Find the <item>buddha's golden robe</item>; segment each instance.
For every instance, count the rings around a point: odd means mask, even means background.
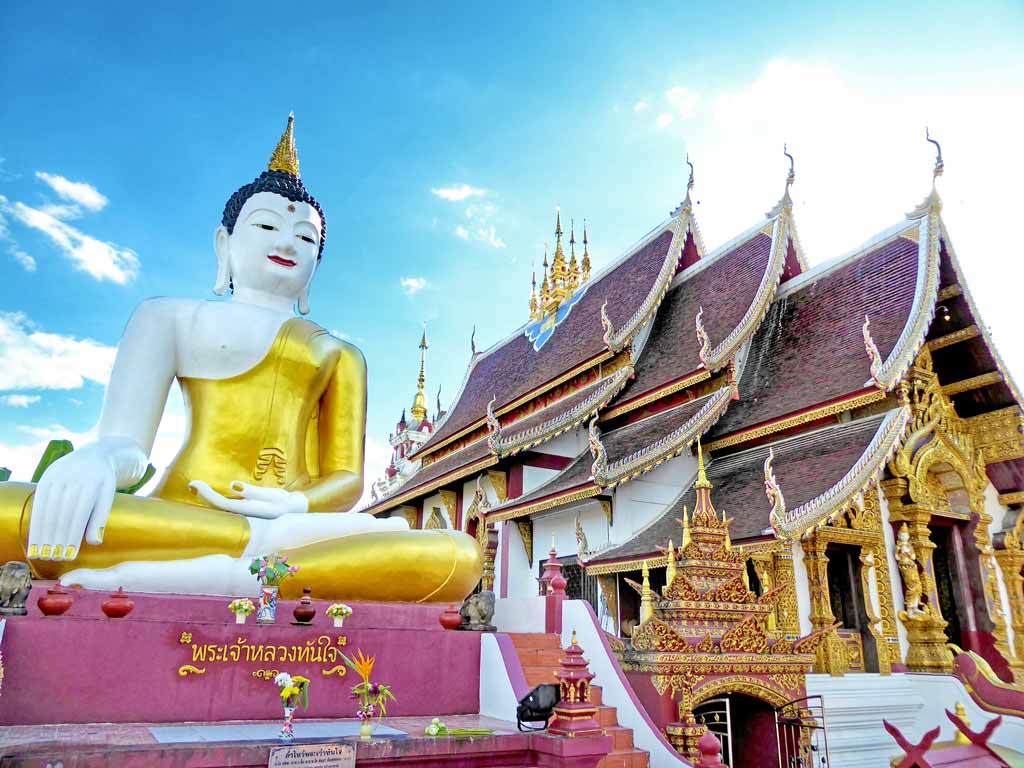
[[[181,560],[217,554],[241,557],[250,537],[249,518],[210,507],[187,486],[191,480],[203,480],[228,497],[232,481],[302,492],[309,501],[310,514],[351,508],[362,486],[353,479],[362,475],[365,415],[365,375],[360,353],[310,322],[295,317],[284,323],[266,356],[247,372],[225,379],[179,378],[189,418],[189,430],[183,447],[150,498],[117,494],[100,546],[84,543],[74,561],[29,561],[36,577],[56,578],[76,568],[106,568],[123,562]],[[298,596],[303,586],[311,586],[315,597],[334,599],[447,602],[462,599],[478,582],[483,562],[477,542],[466,534],[444,531],[386,531],[349,535],[284,551],[301,570],[282,586],[283,597]],[[0,482],[0,562],[25,559],[34,484]]]

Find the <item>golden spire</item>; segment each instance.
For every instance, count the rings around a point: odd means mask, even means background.
[[[288,119],[287,126],[278,143],[273,153],[268,166],[269,171],[282,171],[298,178],[300,175],[299,166],[293,129],[294,119],[294,113],[290,113]]]
[[[649,577],[648,563],[644,559],[642,567],[642,592],[640,610],[640,624],[643,624],[653,617],[653,603]]]
[[[561,239],[563,234],[560,222],[560,208],[556,213],[556,246],[551,265],[550,282],[550,299],[554,306],[545,308],[551,311],[556,310],[566,295],[568,287],[568,269],[566,265]]]
[[[591,269],[591,265],[588,250],[588,241],[586,223],[584,218],[583,240],[584,250],[581,265],[582,271],[581,282],[585,283],[589,280]]]
[[[696,498],[693,519],[693,526],[720,528],[717,514],[711,499],[712,484],[707,480],[700,439],[697,443],[698,455],[698,476],[694,486],[696,493]]]
[[[547,245],[545,242],[543,262],[543,277],[541,289],[540,302],[542,311],[546,306],[550,298],[550,287],[548,277]]]
[[[682,554],[691,542],[690,528],[689,523],[689,516],[687,507],[684,505],[682,512],[682,517],[681,522],[683,530],[683,537],[680,549]]]
[[[571,219],[570,250],[571,254],[568,269],[569,276],[568,285],[572,290],[578,287],[580,282],[580,268],[577,261],[575,253],[575,244],[574,223]]]
[[[411,410],[412,418],[417,422],[421,422],[427,417],[427,410],[424,390],[425,384],[425,353],[428,348],[426,333],[426,323],[424,320],[423,327],[423,331],[419,348],[421,352],[421,366],[418,378],[417,390]]]
[[[672,539],[670,539],[667,553],[666,580],[666,588],[671,586],[676,576],[676,561],[675,552]]]
[[[531,320],[537,319],[539,315],[539,308],[535,265],[534,261],[531,284],[532,287],[529,301],[530,317]]]

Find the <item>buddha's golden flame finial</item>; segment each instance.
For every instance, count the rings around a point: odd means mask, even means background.
[[[299,166],[293,129],[295,113],[291,112],[288,118],[287,126],[278,143],[273,153],[268,166],[269,171],[282,171],[300,178]]]

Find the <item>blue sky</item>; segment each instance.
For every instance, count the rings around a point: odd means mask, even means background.
[[[228,195],[263,169],[290,109],[294,111],[304,181],[326,210],[329,232],[323,264],[313,288],[311,319],[354,340],[366,353],[370,374],[370,476],[380,468],[387,433],[414,393],[420,322],[429,322],[428,389],[448,404],[465,374],[472,326],[483,349],[525,322],[531,263],[550,239],[556,204],[567,219],[588,219],[594,265],[600,269],[666,216],[685,191],[684,152],[690,151],[697,170],[698,221],[711,248],[757,222],[781,194],[786,168],[780,145],[786,140],[797,161],[796,217],[811,263],[838,256],[897,220],[927,193],[933,153],[921,136],[926,123],[943,142],[947,171],[940,183],[948,225],[974,294],[1012,372],[1024,379],[1024,345],[1016,337],[1022,250],[1013,232],[1024,161],[1018,146],[1024,99],[1024,11],[1018,2],[961,4],[860,3],[854,15],[823,4],[734,4],[729,11],[672,2],[637,10],[620,4],[532,5],[520,9],[402,4],[290,7],[277,3],[177,4],[158,11],[135,4],[17,4],[5,9],[0,64],[0,218],[0,397],[0,463],[20,470],[44,440],[63,432],[82,440],[96,422],[112,353],[132,307],[151,295],[210,296],[215,272],[211,238]],[[180,407],[172,399],[158,459],[181,437]]]

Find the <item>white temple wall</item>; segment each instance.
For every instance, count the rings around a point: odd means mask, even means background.
[[[649,473],[617,487],[613,495],[613,525],[610,532],[610,542],[617,544],[627,541],[661,515],[667,506],[676,500],[682,490],[690,485],[697,472],[697,458],[686,453],[659,466]],[[596,542],[590,541],[592,548]]]
[[[430,518],[433,511],[436,508],[440,510],[440,514],[445,523],[445,527],[450,529],[455,527],[446,506],[440,494],[432,494],[424,499],[422,515],[420,523],[421,527],[425,527]]]
[[[893,598],[894,621],[896,626],[900,650],[900,662],[905,661],[909,648],[909,643],[906,630],[902,621],[898,618],[900,613],[905,610],[904,595],[899,568],[895,555],[895,535],[890,519],[890,514],[886,497],[879,489],[878,495],[882,520],[882,531],[885,544],[885,553],[888,561],[890,581]]]
[[[811,604],[809,582],[806,566],[804,564],[804,555],[802,547],[799,542],[793,542],[791,547],[794,569],[794,575],[801,637],[808,634],[813,630],[810,618],[811,610]]]
[[[537,595],[538,589],[536,578],[537,569],[536,565],[538,561],[536,557],[536,527],[534,531],[534,566],[530,566],[521,534],[514,520],[499,524],[504,530],[504,535],[508,537],[508,576],[507,597],[511,598],[528,597]]]
[[[543,468],[530,466],[523,466],[523,494],[528,493],[545,483],[560,473],[560,470]]]
[[[1001,568],[996,564],[995,572],[999,589],[1000,610],[1002,611],[1003,623],[1006,630],[1008,644],[1011,656],[1016,657],[1015,636],[1011,619],[1012,614],[1008,591]],[[984,491],[985,512],[991,516],[990,533],[994,535],[1003,529],[1007,509],[998,502],[998,490],[989,482]]]
[[[588,448],[587,425],[583,425],[567,432],[543,444],[537,448],[538,452],[546,453],[564,457],[575,458]]]

